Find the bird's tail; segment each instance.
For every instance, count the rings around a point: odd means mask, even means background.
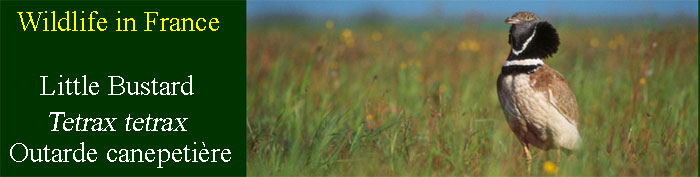
[[[562,139],[562,141],[560,141],[559,146],[564,149],[572,150],[576,150],[579,149],[582,143],[582,140],[578,132],[579,131],[574,131],[565,138]]]

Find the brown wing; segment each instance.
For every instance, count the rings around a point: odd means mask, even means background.
[[[545,65],[530,76],[531,81],[535,82],[534,89],[537,91],[546,93],[549,100],[558,110],[561,113],[570,121],[575,125],[577,125],[579,120],[578,109],[576,98],[563,75],[562,74],[546,65]]]

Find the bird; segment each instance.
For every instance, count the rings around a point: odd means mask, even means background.
[[[562,150],[570,152],[579,148],[582,140],[578,130],[579,115],[577,100],[565,77],[558,71],[545,64],[544,60],[550,57],[557,52],[560,43],[557,31],[549,22],[540,19],[533,12],[515,12],[511,17],[506,18],[505,23],[511,25],[509,32],[508,41],[510,48],[509,55],[501,68],[501,72],[497,80],[497,90],[499,101],[509,127],[522,145],[529,173],[532,159],[530,145],[545,150],[556,149],[558,159]]]

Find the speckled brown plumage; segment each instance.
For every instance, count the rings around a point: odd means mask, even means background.
[[[565,78],[562,74],[548,66],[549,65],[545,65],[537,71],[530,75],[530,79],[536,84],[532,87],[537,91],[541,92],[545,92],[550,89],[554,98],[546,97],[549,99],[554,99],[556,108],[570,121],[575,125],[578,125],[579,116],[578,109],[577,101],[573,92],[569,86]]]

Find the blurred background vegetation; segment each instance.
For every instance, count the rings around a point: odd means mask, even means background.
[[[527,175],[521,146],[507,125],[496,95],[496,79],[510,49],[507,43],[509,25],[503,23],[504,19],[519,10],[533,11],[542,19],[551,22],[559,32],[561,43],[559,52],[545,62],[565,75],[578,99],[581,118],[579,128],[583,138],[583,147],[557,162],[554,151],[534,150],[533,175],[580,176],[586,175],[623,176],[698,176],[698,34],[697,1],[663,2],[531,2],[527,1],[509,2],[380,2],[248,1],[246,98],[247,106],[247,174],[251,176],[285,175],[290,176],[414,176]]]

